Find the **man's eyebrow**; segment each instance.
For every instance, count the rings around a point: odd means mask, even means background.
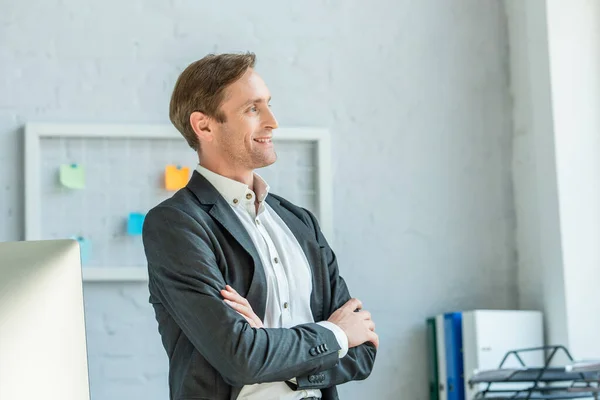
[[[255,98],[249,100],[242,105],[241,104],[240,108],[244,108],[252,104],[265,102],[265,99],[263,98]],[[268,103],[270,102],[272,97],[270,96],[269,96],[266,102]]]

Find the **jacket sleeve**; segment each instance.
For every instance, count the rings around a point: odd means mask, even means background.
[[[160,206],[151,210],[146,217],[143,229],[143,242],[148,264],[150,293],[162,304],[197,350],[223,377],[228,384],[235,386],[267,382],[284,381],[293,377],[310,374],[334,367],[339,361],[338,354],[339,346],[333,332],[315,323],[304,324],[288,329],[278,329],[252,328],[243,317],[223,302],[220,290],[225,288],[226,283],[218,265],[209,235],[200,223],[183,211],[169,206]],[[320,351],[326,347],[329,351]]]
[[[375,360],[377,351],[374,345],[370,341],[363,344],[349,349],[347,355],[340,359],[338,364],[327,370],[315,373],[311,373],[297,377],[297,385],[296,389],[300,390],[311,389],[321,389],[345,383],[349,381],[366,379],[371,373]],[[314,215],[309,211],[304,209],[309,219],[308,221],[314,229],[320,246],[324,248],[326,252],[332,296],[331,308],[329,311],[327,318],[348,301],[351,297],[345,281],[339,273],[337,261],[335,254],[327,242],[322,232]]]

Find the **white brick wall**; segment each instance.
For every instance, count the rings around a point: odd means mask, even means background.
[[[273,93],[275,111],[282,125],[328,126],[333,137],[335,251],[352,292],[373,312],[382,342],[375,369],[367,381],[342,386],[342,399],[370,398],[424,400],[427,396],[424,319],[428,315],[456,308],[485,307],[511,307],[517,304],[512,187],[510,175],[511,131],[505,16],[501,1],[437,0],[318,1],[293,2],[269,1],[228,3],[186,0],[158,1],[138,0],[126,1],[31,0],[3,2],[0,22],[0,241],[22,238],[22,149],[20,126],[27,121],[74,122],[167,122],[169,95],[178,73],[190,62],[211,51],[252,50],[258,54],[258,68]],[[93,400],[166,399],[166,367],[145,285],[85,284]]]

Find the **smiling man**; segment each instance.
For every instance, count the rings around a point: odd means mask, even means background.
[[[169,358],[170,399],[338,399],[336,385],[367,378],[371,372],[379,343],[374,322],[359,300],[351,298],[343,278],[339,275],[337,261],[311,212],[269,192],[269,186],[254,170],[274,163],[277,158],[272,139],[278,125],[269,105],[271,95],[265,83],[256,72],[254,53],[209,55],[189,65],[176,82],[170,105],[171,121],[198,155],[199,164],[187,186],[149,212],[145,219],[143,238],[148,263],[150,300],[154,308],[162,341]]]

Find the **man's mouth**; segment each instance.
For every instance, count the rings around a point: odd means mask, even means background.
[[[261,143],[271,143],[272,139],[270,138],[254,138],[256,139],[252,139],[255,141]]]

